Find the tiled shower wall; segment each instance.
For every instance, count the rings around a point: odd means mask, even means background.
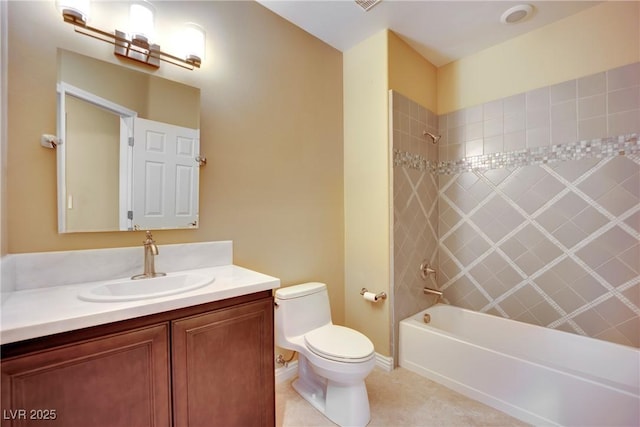
[[[451,304],[535,324],[632,346],[640,347],[640,147],[637,142],[640,129],[640,63],[489,103],[440,117],[439,163],[427,155],[398,144],[394,110],[394,230],[420,227],[410,222],[420,215],[397,215],[405,202],[397,193],[402,191],[402,177],[416,176],[409,188],[416,188],[415,182],[438,182],[437,197],[430,191],[424,204],[437,206],[438,254],[429,254],[437,262],[438,286]],[[394,271],[415,262],[399,244],[407,237],[394,236]],[[395,289],[414,286],[395,271]],[[410,302],[394,301],[394,310],[400,311]],[[405,291],[396,294],[396,299],[412,293]],[[394,108],[403,104],[395,99]]]
[[[640,129],[640,63],[635,63],[620,68],[546,87],[439,116],[439,133],[443,136],[439,144],[439,162],[453,162],[466,158],[494,153],[511,152],[634,133]]]
[[[398,337],[399,321],[436,303],[435,297],[423,295],[424,286],[437,288],[436,279],[432,274],[426,280],[421,277],[419,266],[425,261],[437,270],[438,236],[438,176],[426,164],[435,165],[437,161],[437,147],[428,136],[422,135],[425,130],[437,135],[437,116],[423,107],[396,92],[391,92],[393,144],[394,152],[414,167],[393,167],[393,251],[394,261],[392,266],[394,281],[392,299],[393,307],[392,311],[393,337]],[[394,358],[397,362],[397,338],[391,342]]]

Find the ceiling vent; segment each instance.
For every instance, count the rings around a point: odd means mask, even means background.
[[[372,8],[377,4],[381,2],[383,0],[355,0],[356,3],[366,11],[368,11]]]

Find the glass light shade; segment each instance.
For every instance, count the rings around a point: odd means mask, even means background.
[[[182,48],[187,60],[193,60],[197,59],[197,62],[204,60],[205,50],[205,44],[206,34],[204,30],[200,25],[193,23],[186,23],[183,28],[182,37]]]
[[[90,0],[56,0],[56,6],[60,13],[62,13],[64,17],[65,15],[73,17],[85,23],[87,22],[89,17],[90,11]]]
[[[142,39],[149,42],[154,36],[154,8],[148,1],[136,1],[131,4],[129,18],[130,26],[129,33],[133,39]]]

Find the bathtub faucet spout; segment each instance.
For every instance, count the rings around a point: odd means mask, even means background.
[[[427,295],[435,295],[439,297],[441,297],[443,296],[443,292],[438,290],[426,287],[423,288],[423,293]]]

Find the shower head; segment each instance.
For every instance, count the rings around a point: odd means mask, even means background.
[[[435,135],[425,130],[424,132],[423,130],[423,135],[431,137],[432,141],[433,144],[437,144],[441,137],[441,135]]]

